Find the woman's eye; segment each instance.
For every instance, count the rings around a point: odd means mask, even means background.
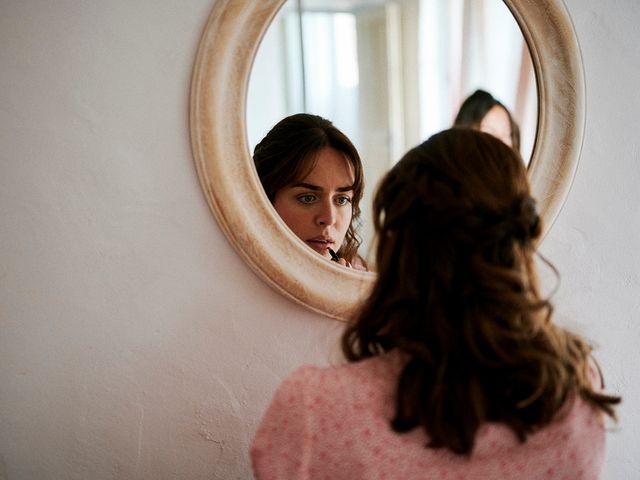
[[[316,195],[309,194],[305,194],[298,197],[298,200],[302,203],[306,204],[310,204],[316,201],[317,198]]]
[[[351,201],[350,197],[346,196],[336,197],[335,201],[338,206],[345,206],[352,202]]]

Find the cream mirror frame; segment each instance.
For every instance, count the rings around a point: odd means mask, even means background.
[[[348,320],[375,280],[375,274],[347,269],[325,259],[314,252],[293,234],[273,209],[258,179],[248,147],[246,129],[246,98],[251,67],[261,40],[271,21],[285,0],[216,0],[204,29],[193,70],[190,104],[190,125],[192,149],[200,183],[212,212],[231,244],[257,275],[282,294],[314,311],[339,320]],[[563,0],[503,0],[518,22],[531,53],[537,82],[539,111],[536,141],[529,167],[529,177],[547,233],[567,197],[579,159],[585,123],[585,92],[583,67],[578,42]]]

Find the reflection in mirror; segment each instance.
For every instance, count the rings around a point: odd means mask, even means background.
[[[354,145],[346,136],[329,121],[319,116],[306,113],[299,113],[286,117],[278,122],[257,145],[254,150],[253,159],[258,176],[270,202],[282,220],[305,245],[330,261],[335,261],[348,268],[366,270],[366,264],[358,254],[360,239],[358,232],[360,224],[360,201],[363,195],[364,177],[361,160]]]
[[[464,128],[469,128],[481,131],[492,135],[497,138],[510,147],[519,152],[520,150],[520,129],[512,114],[506,106],[496,99],[488,92],[478,89],[463,102],[454,120],[454,126]]]
[[[299,112],[309,112],[328,118],[353,141],[364,162],[366,184],[362,216],[363,253],[367,252],[372,232],[369,205],[373,189],[384,172],[409,149],[438,131],[450,127],[463,100],[477,89],[487,90],[512,113],[521,131],[520,150],[524,159],[529,160],[535,139],[537,120],[537,92],[530,55],[517,23],[501,0],[321,0],[288,0],[283,6],[269,28],[259,48],[250,79],[247,106],[247,135],[251,151],[272,126],[287,115]]]

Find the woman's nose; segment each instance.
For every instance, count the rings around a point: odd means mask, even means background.
[[[335,207],[332,202],[326,202],[319,206],[319,210],[316,216],[316,223],[319,225],[333,225],[336,221],[336,212]]]

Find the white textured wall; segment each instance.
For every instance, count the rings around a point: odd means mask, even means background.
[[[587,94],[587,120],[584,145],[576,177],[566,204],[543,246],[543,250],[555,263],[562,275],[560,291],[556,298],[557,310],[562,320],[571,324],[598,345],[596,356],[602,365],[609,387],[624,397],[619,413],[621,422],[613,427],[608,439],[609,449],[604,478],[608,480],[640,479],[640,266],[640,144],[638,113],[640,109],[640,54],[638,28],[640,21],[640,2],[633,0],[606,2],[595,0],[565,0],[576,30],[581,47],[585,70]]]
[[[280,378],[302,362],[327,363],[340,325],[294,305],[269,289],[238,259],[213,220],[198,185],[190,153],[188,126],[188,93],[191,69],[201,30],[214,0],[154,1],[0,0],[0,479],[250,479],[246,450],[256,424]],[[588,93],[588,117],[584,151],[571,196],[543,247],[564,275],[557,299],[559,316],[599,343],[598,355],[612,387],[625,396],[619,431],[611,434],[605,479],[640,479],[640,436],[638,364],[640,360],[639,292],[640,258],[640,142],[637,129],[640,106],[640,50],[637,45],[640,4],[635,0],[619,1],[605,7],[599,0],[567,0],[583,50]]]

